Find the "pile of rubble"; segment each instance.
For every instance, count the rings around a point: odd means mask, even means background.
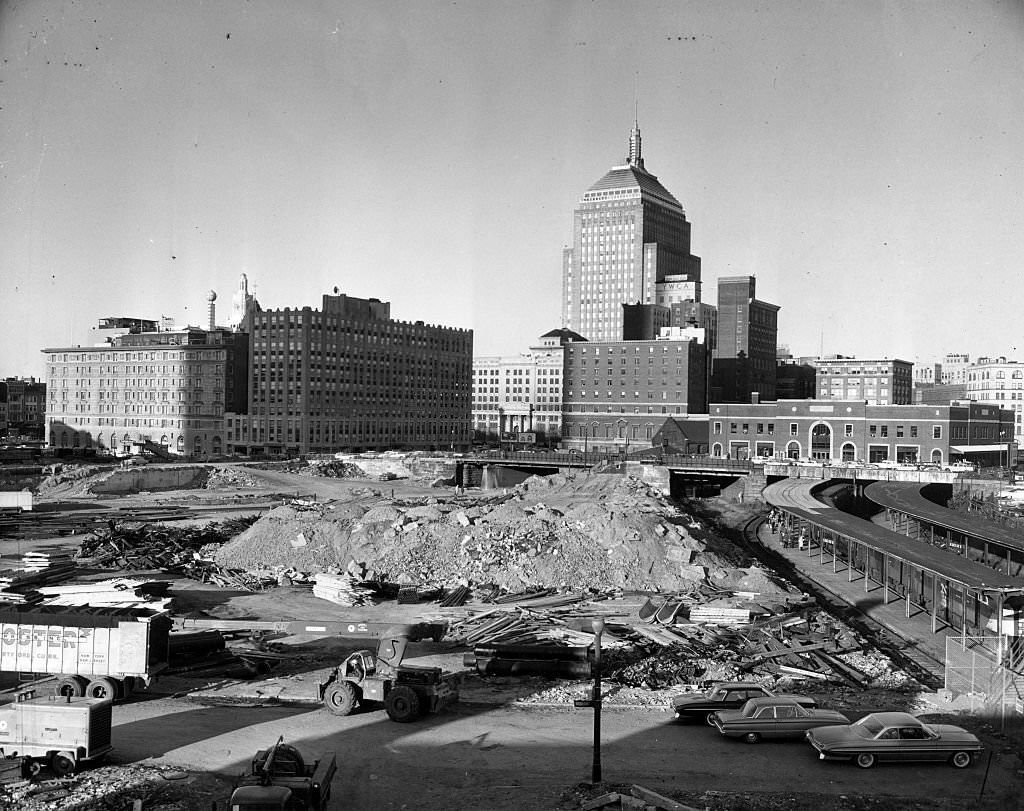
[[[223,489],[252,488],[260,486],[260,482],[243,468],[238,466],[231,465],[211,468],[204,485],[205,489],[219,490]]]
[[[533,477],[507,494],[488,494],[446,502],[435,498],[408,500],[383,498],[378,494],[352,494],[348,500],[298,507],[292,504],[275,509],[217,552],[218,564],[243,570],[287,566],[306,571],[342,570],[352,560],[365,561],[378,580],[439,587],[491,583],[511,593],[532,587],[554,587],[564,590],[620,588],[664,592],[685,589],[704,580],[728,577],[734,563],[694,534],[706,534],[695,520],[682,515],[657,491],[635,477],[618,475]]]
[[[149,811],[193,811],[200,808],[212,808],[215,801],[222,801],[230,792],[230,786],[210,775],[193,774],[174,767],[136,765],[103,766],[87,770],[69,778],[45,779],[35,782],[24,780],[0,786],[0,808],[18,809],[22,811],[108,811],[112,809],[130,809],[137,802]]]
[[[300,475],[318,476],[330,478],[366,478],[366,473],[357,465],[338,460],[331,460],[327,461],[315,461],[299,471]]]

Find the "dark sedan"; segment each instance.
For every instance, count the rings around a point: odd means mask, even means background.
[[[776,693],[754,682],[724,682],[715,685],[706,691],[682,694],[674,697],[672,701],[676,720],[705,720],[709,725],[713,724],[713,715],[720,710],[740,709],[750,698],[775,697]],[[816,706],[815,699],[803,696],[792,696],[801,706],[810,707]]]
[[[779,696],[749,699],[740,710],[723,710],[714,714],[713,724],[726,737],[742,738],[749,743],[756,743],[764,739],[802,738],[808,730],[817,727],[849,723],[849,719],[839,711],[804,707],[794,697]]]
[[[899,712],[881,712],[867,715],[853,724],[820,727],[807,731],[806,738],[818,752],[820,759],[852,759],[860,768],[870,768],[880,761],[945,761],[957,768],[967,768],[984,748],[977,737],[958,726],[941,724],[925,724],[911,714]]]

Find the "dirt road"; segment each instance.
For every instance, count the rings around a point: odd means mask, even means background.
[[[564,796],[576,783],[590,780],[592,759],[592,715],[590,710],[522,709],[462,706],[412,725],[394,724],[379,710],[339,719],[321,709],[291,708],[209,707],[175,698],[164,698],[115,707],[116,761],[172,764],[232,775],[241,771],[255,750],[271,744],[280,736],[312,757],[329,750],[337,753],[339,768],[332,792],[341,807],[352,809],[474,809],[489,810],[579,808]],[[846,763],[820,763],[806,742],[764,743],[753,746],[726,739],[707,726],[674,724],[666,711],[605,712],[602,751],[604,781],[611,783],[638,783],[659,792],[697,791],[821,793],[838,802],[843,795],[873,795],[881,805],[885,797],[977,799],[985,774],[985,761],[964,772],[942,765],[901,764],[864,771]],[[1013,797],[1015,780],[1008,756],[994,757],[985,795]]]

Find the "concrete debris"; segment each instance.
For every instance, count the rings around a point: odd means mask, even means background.
[[[674,506],[661,494],[637,478],[615,475],[573,477],[561,474],[547,478],[533,477],[504,495],[483,492],[471,503],[448,504],[436,499],[403,500],[382,498],[379,494],[356,495],[313,514],[300,513],[289,506],[276,508],[217,552],[218,564],[239,569],[286,566],[307,571],[326,570],[354,558],[369,563],[381,579],[396,583],[399,574],[424,587],[492,583],[511,593],[532,587],[555,587],[563,590],[618,588],[671,591],[729,572],[731,563],[690,535]],[[308,546],[294,550],[290,541],[301,532]]]

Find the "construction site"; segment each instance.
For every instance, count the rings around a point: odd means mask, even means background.
[[[929,682],[898,650],[905,642],[877,638],[856,620],[761,560],[754,542],[767,509],[755,499],[721,496],[678,501],[641,478],[614,467],[530,477],[515,486],[466,489],[454,482],[452,460],[425,454],[382,455],[241,465],[55,466],[17,488],[32,493],[32,507],[0,518],[0,670],[7,703],[63,700],[90,718],[106,705],[109,744],[79,756],[63,746],[35,756],[3,742],[9,765],[0,792],[6,807],[25,809],[184,809],[246,807],[246,796],[286,789],[299,808],[708,808],[1018,808],[1023,764],[1015,733]],[[879,709],[906,711],[933,721],[953,719],[983,739],[986,758],[968,772],[921,766],[861,773],[836,766],[817,779],[815,755],[805,743],[723,748],[713,729],[672,725],[672,699],[721,682],[754,684],[781,693],[798,693],[854,718]],[[607,740],[603,778],[591,730],[604,708]]]

